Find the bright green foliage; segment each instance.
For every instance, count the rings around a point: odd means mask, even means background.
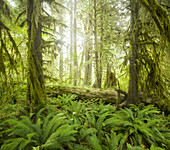
[[[149,148],[152,144],[158,146],[164,147],[167,148],[169,147],[170,139],[168,138],[169,134],[169,129],[167,129],[165,125],[166,125],[167,121],[162,119],[161,116],[157,115],[161,112],[158,109],[151,105],[145,106],[141,103],[138,107],[134,105],[131,105],[131,108],[125,108],[118,111],[114,114],[112,118],[107,119],[105,122],[106,126],[111,127],[114,132],[119,133],[123,133],[124,137],[121,139],[120,144],[121,148],[126,142],[130,142],[131,145],[136,145],[134,146],[140,145],[144,145]]]
[[[36,120],[34,124],[29,117],[25,116],[20,116],[21,120],[16,119],[9,119],[4,122],[8,123],[11,127],[9,134],[9,139],[7,139],[4,143],[1,148],[1,150],[5,150],[9,149],[12,150],[18,148],[16,149],[23,150],[29,150],[33,148],[33,147],[37,149],[39,146],[39,149],[65,149],[62,147],[66,146],[66,147],[72,142],[70,141],[75,141],[74,135],[77,131],[73,129],[77,126],[76,124],[72,125],[69,125],[69,123],[63,113],[57,114],[51,113],[44,118],[38,117]]]
[[[32,149],[37,150],[50,150],[54,149],[83,150],[121,150],[125,149],[130,150],[140,150],[144,149],[149,150],[169,150],[170,136],[169,123],[170,119],[160,112],[157,108],[152,105],[145,106],[143,103],[138,106],[130,105],[130,108],[123,108],[119,110],[115,110],[111,104],[105,105],[101,100],[99,103],[85,102],[80,100],[76,102],[75,97],[70,95],[68,96],[64,95],[55,99],[56,103],[52,100],[51,104],[43,108],[36,114],[31,114],[30,117],[25,116],[21,116],[20,119],[12,118],[14,119],[8,119],[0,124],[0,142],[2,145],[0,150],[15,149],[28,150]]]

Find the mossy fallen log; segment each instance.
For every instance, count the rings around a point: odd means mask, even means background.
[[[100,99],[107,103],[117,103],[117,102],[121,103],[125,101],[127,97],[127,95],[125,91],[119,90],[111,90],[97,89],[91,88],[93,89],[87,89],[78,87],[74,87],[58,86],[47,86],[47,93],[49,97],[57,97],[59,95],[72,93],[70,94],[76,94],[78,99]],[[119,98],[118,96],[119,94]]]
[[[126,91],[118,90],[114,89],[110,90],[101,89],[87,88],[76,87],[60,86],[48,86],[46,87],[47,91],[47,95],[50,97],[58,97],[58,95],[67,94],[73,94],[77,95],[77,99],[96,99],[100,100],[100,99],[107,103],[118,104],[120,104],[119,107],[122,107],[126,105],[127,96],[128,96]],[[156,106],[160,109],[169,112],[170,110],[170,108],[167,107],[170,105],[166,104],[162,103],[162,102],[160,99],[153,95],[149,95],[145,96],[144,95],[142,92],[140,95],[139,93],[139,101],[146,104],[152,104]],[[119,95],[120,93],[120,97]]]

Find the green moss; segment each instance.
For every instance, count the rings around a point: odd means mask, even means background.
[[[38,33],[39,31],[40,30],[36,28],[39,26],[36,26],[35,19],[35,13],[32,13],[31,22],[31,28],[29,31],[31,36],[30,38],[28,52],[28,79],[27,83],[28,87],[27,92],[27,98],[29,101],[31,107],[31,111],[35,111],[35,109],[40,108],[46,103],[46,94],[44,80],[43,72],[41,64],[39,59],[38,58],[37,54],[41,53],[41,41],[39,41],[36,39],[38,34],[40,36],[42,35]],[[40,45],[37,47],[35,46]]]

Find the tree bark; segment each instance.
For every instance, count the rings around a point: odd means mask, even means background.
[[[46,98],[46,94],[44,81],[44,77],[42,67],[42,48],[41,50],[42,38],[41,29],[42,29],[40,17],[41,13],[40,11],[41,9],[41,1],[39,0],[27,0],[27,10],[28,30],[28,64],[27,82],[27,100],[29,101],[31,110],[33,112],[35,107],[39,109],[43,105],[44,105]]]
[[[95,73],[96,77],[95,82],[93,86],[93,87],[100,88],[101,88],[101,78],[99,66],[99,59],[98,46],[97,31],[97,5],[96,0],[94,0],[94,34],[95,48],[95,66],[96,64],[95,69]]]
[[[130,65],[129,69],[130,77],[129,84],[128,95],[128,99],[127,104],[137,104],[138,98],[138,66],[137,62],[138,56],[138,34],[139,30],[138,26],[139,22],[138,20],[139,10],[139,4],[138,0],[131,0],[131,31],[131,35],[130,39],[131,43],[130,60]]]
[[[85,49],[85,74],[84,81],[84,85],[91,85],[91,80],[92,68],[92,64],[90,60],[91,59],[90,50],[92,49],[91,32],[92,34],[91,30],[92,26],[90,19],[89,19],[91,15],[90,14],[89,12],[86,19],[86,23],[84,27],[85,33],[85,47],[84,45]]]

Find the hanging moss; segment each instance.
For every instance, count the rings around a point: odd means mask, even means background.
[[[143,8],[142,10],[142,14],[141,15],[145,14],[145,16],[140,16],[141,20],[140,28],[139,33],[138,52],[139,55],[138,60],[138,65],[139,77],[138,75],[139,83],[139,91],[143,92],[147,96],[148,94],[155,95],[158,99],[158,101],[153,101],[155,102],[153,103],[157,103],[159,107],[165,108],[167,111],[169,107],[170,109],[170,98],[168,95],[168,77],[165,73],[165,67],[163,63],[164,62],[166,57],[165,53],[166,45],[166,38],[164,34],[160,33],[160,30],[154,20],[154,17],[152,20],[151,13],[147,14],[148,10]],[[152,98],[155,100],[154,97]]]
[[[140,0],[140,2],[144,5],[142,6],[146,7],[148,11],[149,11],[157,26],[160,31],[161,35],[165,35],[170,43],[170,20],[167,10],[162,7],[157,1],[158,0]]]

